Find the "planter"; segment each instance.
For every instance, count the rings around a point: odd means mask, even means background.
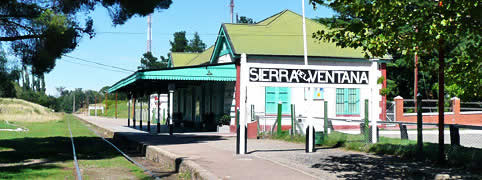
[[[228,125],[223,125],[221,126],[217,126],[217,132],[220,133],[230,133],[230,126]]]

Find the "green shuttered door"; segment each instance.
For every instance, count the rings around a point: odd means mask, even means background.
[[[285,114],[290,114],[290,107],[291,95],[290,88],[284,87],[266,87],[265,90],[266,90],[265,97],[265,108],[266,114],[276,114],[277,112],[277,106],[278,102],[282,102],[282,113]]]

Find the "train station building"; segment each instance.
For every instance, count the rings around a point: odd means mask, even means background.
[[[133,99],[157,93],[169,95],[168,113],[174,128],[187,127],[216,131],[216,120],[226,115],[231,117],[231,131],[236,132],[236,110],[239,110],[239,120],[242,126],[248,126],[247,135],[253,137],[251,128],[271,128],[278,111],[278,103],[282,106],[283,129],[290,129],[291,106],[293,103],[295,116],[300,118],[302,123],[304,117],[323,117],[326,101],[328,118],[359,119],[365,117],[364,109],[368,107],[368,116],[371,121],[385,120],[386,97],[380,95],[380,91],[386,84],[386,59],[367,59],[361,49],[341,48],[332,43],[308,38],[308,66],[304,64],[303,53],[302,16],[286,9],[255,24],[221,24],[215,44],[201,53],[171,53],[169,59],[169,67],[164,69],[140,70],[116,83],[110,88],[109,92],[125,92],[132,95]],[[328,29],[314,20],[306,19],[306,28],[309,37],[315,32]],[[359,127],[359,124],[346,122],[333,122],[333,128],[349,128],[353,126]],[[323,121],[314,121],[316,131],[323,130]]]

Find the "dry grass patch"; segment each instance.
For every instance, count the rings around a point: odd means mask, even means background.
[[[0,120],[12,121],[21,122],[42,122],[58,120],[62,119],[62,114],[56,113],[52,110],[43,106],[23,100],[19,99],[5,98],[0,98]]]

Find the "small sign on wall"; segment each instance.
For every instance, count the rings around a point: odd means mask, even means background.
[[[313,100],[323,100],[324,98],[324,89],[322,88],[313,88],[313,97],[312,95]],[[310,92],[308,88],[304,88],[305,101],[306,100],[309,98],[310,98]]]

